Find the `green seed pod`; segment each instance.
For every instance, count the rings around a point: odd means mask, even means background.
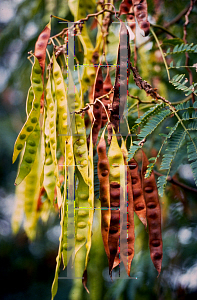
[[[37,152],[37,150],[40,140],[40,130],[39,125],[38,123],[34,131],[28,138],[26,142],[25,150],[21,161],[19,167],[19,171],[17,177],[15,181],[15,185],[16,185],[20,184],[29,173],[31,170],[35,160]]]
[[[36,57],[35,56],[34,62],[33,69],[32,67],[31,81],[34,97],[32,104],[32,108],[23,127],[22,128],[16,140],[14,147],[13,157],[12,159],[13,163],[14,163],[24,146],[27,139],[34,130],[39,120],[40,112],[40,100],[42,95],[43,89],[42,79],[41,74],[41,68],[38,61]]]

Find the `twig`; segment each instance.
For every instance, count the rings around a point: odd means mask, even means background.
[[[156,100],[160,99],[161,100],[169,106],[170,110],[174,113],[175,109],[172,105],[168,100],[161,96],[157,93],[157,88],[153,88],[147,81],[143,80],[142,79],[138,72],[136,68],[132,66],[131,62],[130,65],[130,67],[133,73],[134,80],[136,85],[142,90],[142,89],[145,90],[146,93]]]
[[[189,186],[180,182],[172,177],[170,176],[168,176],[167,179],[167,181],[171,183],[181,187],[182,188],[192,192],[197,193],[197,189]],[[156,171],[154,171],[154,174],[158,176],[164,176],[164,175]]]

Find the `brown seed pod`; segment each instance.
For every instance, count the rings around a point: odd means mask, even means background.
[[[124,14],[128,14],[132,6],[132,0],[123,0],[121,4],[120,5],[120,15]]]
[[[117,60],[116,73],[115,80],[114,93],[112,106],[111,117],[111,122],[115,132],[118,132],[119,128],[119,123],[120,119],[122,119],[125,106],[127,100],[128,80],[127,80],[130,74],[130,64],[127,62],[130,62],[130,54],[129,35],[128,31],[124,23],[121,21],[119,40],[118,58]],[[127,70],[126,74],[125,70]],[[120,102],[120,98],[121,96],[121,100]],[[127,41],[126,43],[124,42]]]
[[[93,145],[95,146],[97,142],[98,135],[101,128],[102,116],[102,105],[98,100],[93,107],[93,112],[95,120],[94,123],[92,131],[93,139]],[[101,67],[99,65],[97,72],[96,78],[94,86],[94,94],[93,98],[94,100],[99,97],[103,95],[103,79]]]
[[[134,210],[137,215],[146,228],[147,227],[146,212],[146,206],[142,188],[140,175],[138,173],[138,165],[135,159],[133,157],[128,163],[130,171],[131,180],[133,193],[133,202]]]
[[[123,155],[124,159],[125,167],[127,171],[126,189],[127,193],[127,217],[123,215],[123,223],[121,229],[122,234],[123,232],[123,237],[126,237],[128,232],[128,238],[123,240],[122,242],[123,250],[120,254],[127,272],[128,276],[130,276],[130,271],[131,265],[134,255],[134,243],[135,239],[134,224],[134,218],[133,199],[133,195],[131,177],[130,170],[127,164],[126,160],[128,156],[128,154],[125,143],[122,139],[122,144],[121,148]]]
[[[102,122],[101,127],[105,127],[104,126],[107,122],[108,118],[106,114],[106,111],[107,111],[108,116],[110,117],[110,113],[109,106],[111,102],[112,104],[113,97],[113,93],[112,93],[107,97],[102,98],[102,101],[106,109],[106,110],[103,108],[102,109]],[[113,87],[112,85],[110,76],[109,71],[109,65],[107,68],[107,74],[105,79],[103,83],[103,93],[104,95],[108,93]]]
[[[162,245],[161,222],[161,211],[158,194],[157,187],[155,179],[154,172],[152,172],[150,177],[148,178],[144,178],[146,171],[149,162],[144,152],[142,151],[143,156],[142,159],[142,176],[143,190],[146,203],[147,219],[148,223],[149,237],[149,241],[150,255],[153,263],[155,267],[158,272],[158,276],[160,274],[163,254]]]
[[[110,168],[109,163],[106,152],[106,145],[104,137],[104,133],[101,137],[97,147],[98,159],[98,176],[100,184],[100,190],[101,212],[101,229],[102,237],[106,254],[107,254],[108,260],[109,260],[110,253],[109,255],[108,239],[110,223],[110,215],[111,217],[110,208],[110,197],[109,180],[109,176]]]
[[[109,232],[108,244],[110,256],[109,263],[109,271],[110,275],[113,268],[114,262],[117,252],[118,245],[120,233],[120,213],[119,209],[120,205],[120,193],[122,193],[122,188],[121,188],[119,183],[117,182],[111,182],[110,185],[110,200],[111,216]]]
[[[150,24],[148,20],[147,4],[146,0],[133,0],[134,12],[136,18],[140,28],[144,31],[146,37],[149,34]]]
[[[135,35],[136,24],[135,19],[133,6],[131,6],[129,12],[129,13],[126,17],[127,21],[129,26]]]

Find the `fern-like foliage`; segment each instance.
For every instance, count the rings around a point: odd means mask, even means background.
[[[181,45],[179,44],[176,45],[172,51],[171,52],[171,48],[168,48],[165,54],[165,56],[175,54],[184,53],[186,52],[197,53],[197,45],[192,44],[194,43],[188,44],[186,44],[182,43]]]
[[[128,158],[131,159],[135,154],[138,150],[142,148],[142,144],[139,142],[145,140],[149,134],[150,135],[166,118],[172,114],[172,112],[168,109],[164,109],[166,110],[163,110],[149,120],[142,129],[139,135],[138,134],[138,138],[141,141],[133,142],[133,144],[130,148]],[[142,126],[142,123],[141,124]]]
[[[195,93],[193,94],[197,95],[197,90],[195,90],[195,88],[197,85],[197,83],[195,83],[192,85],[188,87],[187,85],[186,87],[186,85],[188,81],[187,77],[183,82],[183,80],[185,76],[185,74],[179,74],[181,75],[176,75],[172,78],[173,79],[169,81],[175,88],[176,89],[184,91],[185,95],[185,96],[189,96],[191,93]]]
[[[134,122],[137,123],[133,126],[131,130],[133,131],[137,129],[136,128],[140,126],[145,124],[149,119],[151,117],[159,112],[165,105],[164,103],[160,103],[156,104],[156,105],[152,107],[147,111],[139,118]]]
[[[191,166],[194,178],[195,183],[197,186],[197,137],[196,137],[192,140],[190,140],[187,144],[187,146],[188,160],[192,163],[190,164]]]
[[[183,130],[185,129],[180,129],[180,130],[174,133],[171,137],[168,143],[167,147],[163,156],[162,162],[160,168],[162,170],[167,170],[167,173],[162,177],[164,178],[159,177],[158,182],[158,187],[159,193],[162,197],[163,193],[163,192],[167,182],[167,178],[169,174],[171,167],[173,161],[176,155],[184,140],[186,135],[186,131]]]
[[[169,109],[165,109],[167,110],[164,110],[159,113],[148,121],[146,125],[143,127],[138,137],[140,140],[144,139],[154,131],[162,121],[164,121],[167,117],[171,115],[172,113]]]

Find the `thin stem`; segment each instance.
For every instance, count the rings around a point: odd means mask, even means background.
[[[170,73],[169,72],[167,63],[162,49],[160,45],[159,41],[155,33],[151,27],[150,26],[150,30],[154,37],[157,43],[158,47],[160,51],[165,65],[168,77],[169,82],[170,80]]]
[[[192,192],[197,193],[197,189],[193,188],[194,187],[187,186],[187,185],[180,182],[172,177],[168,176],[167,179],[167,181],[171,183],[181,187],[182,188]],[[158,176],[164,176],[164,175],[156,171],[154,171],[154,174]]]
[[[150,23],[151,26],[157,28],[158,28],[172,36],[172,37],[177,38],[179,38],[174,34],[172,33],[164,27],[162,27],[162,26]]]

